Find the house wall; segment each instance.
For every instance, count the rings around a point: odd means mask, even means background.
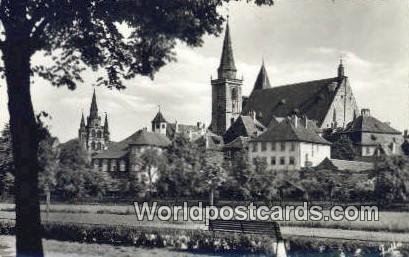
[[[274,170],[298,170],[301,168],[306,166],[306,160],[308,159],[312,166],[315,166],[322,162],[326,157],[330,158],[330,145],[321,145],[301,142],[266,142],[266,149],[262,151],[262,142],[253,142],[255,141],[249,143],[249,160],[254,166],[255,159],[259,158],[266,161],[267,169]],[[283,143],[285,146],[284,150],[281,149],[281,144]],[[290,163],[291,158],[295,162]],[[272,162],[275,158],[275,164]],[[282,159],[284,160],[284,164],[282,163]],[[254,148],[256,144],[256,149]],[[275,148],[272,146],[275,145]]]
[[[303,167],[312,166],[312,167],[316,166],[322,162],[325,158],[330,158],[330,151],[331,153],[330,145],[325,145],[309,143],[302,142],[301,144],[300,142],[300,166]]]
[[[393,134],[388,134],[374,133],[362,132],[361,134],[362,142],[370,142],[370,144],[364,145],[358,145],[358,149],[361,156],[373,156],[378,144],[381,145],[386,149],[386,148],[390,149],[392,155],[398,155],[402,154],[401,146],[404,141],[403,135]]]

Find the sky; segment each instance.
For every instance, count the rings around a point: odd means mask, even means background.
[[[273,7],[259,7],[242,3],[233,3],[222,9],[223,13],[229,13],[231,35],[235,61],[239,76],[244,77],[243,94],[248,96],[253,86],[263,58],[272,86],[335,77],[340,56],[344,59],[345,68],[359,108],[370,108],[372,115],[381,120],[391,122],[392,126],[402,131],[409,128],[409,18],[407,13],[409,2],[402,0],[277,0]],[[158,110],[159,104],[166,119],[170,122],[193,124],[200,121],[210,125],[211,109],[211,76],[215,77],[221,54],[223,36],[215,37],[205,36],[203,46],[199,48],[191,48],[181,44],[176,46],[177,61],[166,66],[159,71],[153,81],[145,77],[138,77],[126,82],[127,89],[122,91],[112,90],[100,87],[96,88],[98,107],[101,115],[108,113],[111,136],[113,141],[121,140],[141,128],[146,127],[150,128],[150,123]],[[93,89],[92,84],[98,75],[91,73],[86,73],[84,82],[74,92],[64,88],[56,88],[40,78],[35,80],[31,90],[35,111],[47,111],[53,117],[47,121],[52,134],[58,137],[62,143],[77,136],[82,111],[88,116]],[[0,81],[0,128],[8,121],[7,94],[5,83]],[[34,56],[33,63],[46,60],[39,56]]]

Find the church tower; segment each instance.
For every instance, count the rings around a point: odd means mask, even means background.
[[[242,80],[237,78],[237,71],[234,60],[231,40],[230,33],[229,24],[227,21],[220,64],[218,68],[218,75],[217,79],[211,80],[212,90],[212,119],[210,129],[216,134],[223,135],[225,132],[234,122],[240,115],[242,107]]]
[[[87,117],[87,121],[85,124],[84,114],[82,114],[80,125],[79,134],[79,140],[81,143],[89,153],[94,153],[99,152],[107,148],[110,138],[107,115],[105,115],[105,120],[103,125],[101,116],[99,116],[95,89],[94,91],[91,103],[89,116]]]

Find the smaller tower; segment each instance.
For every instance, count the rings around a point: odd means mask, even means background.
[[[160,110],[160,106],[158,112],[154,118],[151,123],[152,123],[152,131],[158,133],[165,135],[166,135],[167,130],[167,126],[168,124],[164,117],[163,116]]]
[[[104,124],[103,131],[104,138],[106,143],[109,142],[110,138],[109,128],[108,123],[107,113],[105,113],[105,120]]]
[[[79,140],[86,149],[86,141],[87,135],[85,121],[84,115],[82,112],[82,114],[78,136]]]

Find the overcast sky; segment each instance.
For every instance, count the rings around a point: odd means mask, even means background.
[[[395,128],[402,130],[409,127],[409,91],[408,87],[409,61],[409,30],[408,1],[398,0],[381,1],[375,0],[307,0],[303,1],[291,0],[277,0],[273,7],[259,7],[242,4],[230,4],[230,26],[235,60],[239,75],[244,77],[244,95],[249,94],[257,75],[263,56],[272,86],[297,82],[335,77],[340,55],[345,56],[346,75],[350,77],[350,82],[357,100],[359,108],[370,108],[373,115],[383,121],[390,121]],[[128,89],[119,91],[102,88],[96,88],[98,105],[101,114],[108,112],[112,140],[123,139],[142,127],[149,127],[160,103],[163,114],[168,121],[192,124],[201,121],[210,124],[211,108],[210,76],[215,77],[220,57],[223,38],[206,37],[203,47],[193,49],[180,44],[177,48],[178,61],[167,66],[159,71],[154,81],[140,77],[127,82]],[[91,74],[86,78],[86,82],[74,91],[54,88],[44,81],[36,80],[32,89],[32,96],[36,111],[45,110],[52,116],[52,120],[48,122],[52,133],[63,142],[77,136],[82,110],[88,115],[93,89],[90,85],[95,77]],[[8,121],[6,88],[3,81],[0,87],[0,124]]]

